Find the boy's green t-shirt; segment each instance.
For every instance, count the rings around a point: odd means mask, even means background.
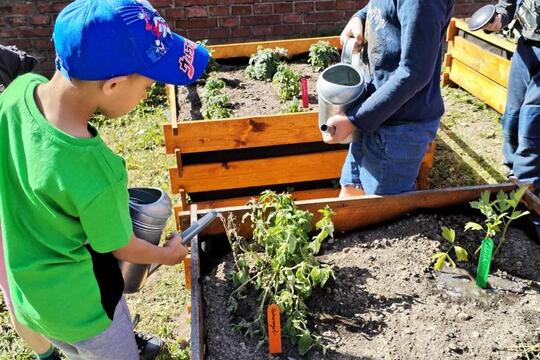
[[[36,105],[34,95],[36,86],[47,81],[41,75],[27,74],[16,79],[0,96],[0,217],[10,292],[16,315],[20,322],[48,337],[72,343],[87,339],[100,333],[110,325],[115,306],[122,292],[123,284],[116,261],[110,252],[126,245],[132,233],[132,225],[129,212],[126,169],[123,160],[109,149],[94,129],[89,127],[94,137],[85,139],[71,136],[52,126],[44,117]]]

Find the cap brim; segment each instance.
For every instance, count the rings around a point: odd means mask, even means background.
[[[173,44],[167,53],[149,67],[137,73],[159,82],[176,85],[187,85],[194,82],[205,72],[209,58],[209,51],[203,46],[192,42],[173,32]]]

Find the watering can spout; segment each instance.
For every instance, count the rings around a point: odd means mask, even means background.
[[[180,235],[182,239],[181,244],[185,246],[190,243],[192,239],[213,222],[219,215],[218,211],[212,210],[200,219],[192,223],[192,225],[187,229],[183,231]],[[162,264],[152,264],[149,270],[147,277],[153,274],[156,270],[160,268]]]

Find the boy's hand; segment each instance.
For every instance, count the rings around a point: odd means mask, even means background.
[[[171,233],[167,238],[167,240],[163,246],[164,248],[169,250],[168,254],[170,255],[167,261],[162,264],[166,265],[174,265],[180,263],[185,257],[189,253],[189,249],[185,246],[181,244],[181,238],[178,233]]]
[[[328,132],[323,132],[323,142],[330,144],[339,143],[345,140],[351,133],[354,129],[354,126],[347,116],[342,114],[338,114],[331,117],[327,120],[326,125],[330,127],[331,126],[335,127],[335,132],[332,134]]]
[[[340,41],[342,46],[344,46],[347,40],[352,37],[356,39],[357,45],[361,45],[364,41],[362,20],[359,17],[353,16],[343,30],[340,36]]]
[[[489,32],[497,32],[501,30],[502,28],[502,16],[501,14],[497,14],[492,21],[485,25],[482,29]]]

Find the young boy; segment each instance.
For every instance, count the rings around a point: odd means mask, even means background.
[[[454,0],[370,0],[368,4],[350,20],[340,37],[342,42],[353,36],[359,45],[366,39],[371,81],[369,96],[362,104],[345,115],[334,115],[326,123],[336,128],[335,134],[323,133],[325,142],[340,142],[348,136],[354,128],[358,128],[360,136],[351,144],[349,154],[343,167],[340,183],[342,197],[366,194],[395,194],[414,190],[416,178],[424,155],[430,142],[435,138],[444,107],[439,85],[443,40],[453,7]]]
[[[146,0],[76,0],[67,6],[59,15],[54,28],[53,39],[57,56],[56,64],[57,70],[49,82],[41,76],[29,74],[21,76],[10,85],[0,98],[0,217],[10,293],[17,319],[24,325],[46,336],[71,359],[139,359],[139,350],[132,330],[129,312],[122,294],[123,282],[117,260],[143,264],[156,263],[171,265],[179,263],[188,252],[175,234],[162,248],[134,237],[128,206],[127,173],[122,159],[111,152],[88,121],[96,109],[113,118],[125,114],[145,98],[148,88],[156,81],[181,85],[193,82],[204,72],[208,59],[206,50],[172,32],[165,21]],[[155,358],[154,348],[142,353],[142,358]],[[138,341],[142,348],[146,349],[144,341]]]

